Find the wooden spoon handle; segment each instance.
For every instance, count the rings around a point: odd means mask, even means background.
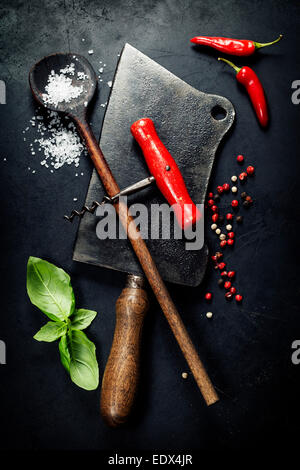
[[[131,411],[138,385],[140,362],[140,350],[142,330],[144,318],[149,306],[148,296],[145,290],[138,285],[135,287],[126,287],[122,292],[116,303],[116,323],[113,341],[108,361],[105,370],[102,382],[101,398],[100,403],[101,414],[108,425],[115,427],[125,423]]]
[[[171,328],[185,358],[203,396],[207,405],[212,405],[219,399],[217,393],[193,344],[165,285],[153,260],[145,242],[141,236],[127,207],[124,203],[118,202],[115,206],[116,211],[125,230],[151,287]],[[84,114],[80,120],[77,116],[76,121],[80,132],[87,145],[90,155],[109,197],[112,197],[120,191],[101,150],[90,128],[84,119]]]

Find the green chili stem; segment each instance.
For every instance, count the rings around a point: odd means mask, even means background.
[[[283,35],[281,33],[280,36],[275,40],[271,42],[267,43],[262,43],[254,42],[255,48],[256,49],[257,49],[268,46],[272,45],[278,42],[282,39]]]
[[[241,70],[241,66],[240,68],[238,67],[230,61],[226,59],[222,58],[219,57],[218,60],[221,61],[225,62],[226,63],[232,67],[237,73]]]

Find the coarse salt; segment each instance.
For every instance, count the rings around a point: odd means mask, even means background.
[[[78,86],[74,86],[71,79],[68,75],[74,76],[75,72],[75,64],[73,63],[61,69],[59,73],[55,73],[53,69],[48,77],[47,86],[46,84],[45,88],[46,93],[43,93],[43,99],[46,104],[51,104],[57,107],[59,103],[65,102],[68,103],[73,99],[78,97],[83,91],[83,85]]]

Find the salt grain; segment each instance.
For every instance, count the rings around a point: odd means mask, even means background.
[[[83,85],[78,86],[74,86],[71,79],[68,75],[74,76],[75,72],[75,64],[71,62],[71,64],[60,70],[60,73],[55,73],[53,69],[48,77],[47,86],[46,84],[45,88],[46,93],[42,95],[44,102],[48,104],[51,104],[57,107],[59,103],[65,102],[68,103],[73,99],[78,97],[83,91]]]

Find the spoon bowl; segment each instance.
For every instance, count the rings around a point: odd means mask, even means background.
[[[69,53],[54,53],[43,58],[32,67],[29,74],[29,81],[32,92],[39,104],[50,110],[58,112],[62,112],[76,119],[80,116],[85,115],[87,107],[92,99],[94,95],[97,85],[97,77],[90,63],[81,55]],[[46,88],[50,76],[54,74],[61,74],[63,70],[71,66],[71,70],[64,75],[72,80],[72,87],[82,87],[82,90],[78,96],[67,101],[63,100],[57,103],[53,103],[49,102]]]

